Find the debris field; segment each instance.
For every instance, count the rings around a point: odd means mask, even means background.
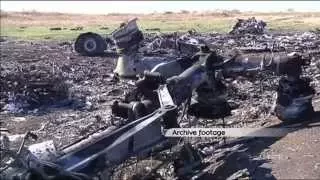
[[[56,147],[61,148],[100,129],[104,129],[112,125],[120,127],[124,123],[122,119],[112,116],[110,107],[115,100],[120,100],[131,90],[135,87],[134,80],[120,80],[114,77],[113,73],[117,57],[116,53],[108,53],[95,57],[82,56],[75,52],[73,42],[53,41],[22,41],[3,36],[0,45],[1,50],[0,83],[0,118],[1,128],[8,130],[10,140],[15,145],[19,144],[25,132],[31,131],[39,136],[38,142],[46,140],[54,140]],[[311,56],[311,64],[304,69],[303,75],[312,78],[311,85],[315,88],[314,106],[316,111],[320,109],[319,95],[320,91],[320,32],[267,32],[265,23],[252,18],[247,21],[240,20],[229,34],[205,34],[192,31],[177,36],[180,41],[198,44],[204,43],[221,54],[227,56],[236,52],[261,56],[267,53],[286,53],[297,52]],[[208,138],[187,140],[204,154],[207,165],[194,176],[200,179],[234,179],[250,177],[250,178],[269,179],[275,178],[271,172],[270,164],[261,154],[267,152],[263,150],[252,150],[252,146],[269,148],[266,144],[276,142],[266,141],[262,139],[233,142],[231,138],[228,146],[223,146],[222,140],[216,140]],[[262,72],[255,76],[225,79],[229,103],[235,108],[225,120],[227,127],[267,127],[274,126],[280,122],[274,114],[273,109],[279,76],[266,72]],[[169,162],[171,151],[157,154],[154,158],[142,160],[136,165],[121,166],[114,177],[129,178],[138,173],[149,174],[161,162],[168,160],[167,164],[160,167],[155,173],[165,179],[173,178],[173,171]],[[159,44],[157,40],[158,36],[146,35],[145,43],[151,46],[144,52],[146,56],[156,53],[165,56],[183,56],[190,51],[177,50],[170,44],[170,40],[178,34],[168,34],[162,37],[163,41]],[[196,127],[222,127],[222,119],[200,119]],[[188,127],[188,119],[194,118],[189,116],[182,120],[180,126]],[[320,175],[320,167],[311,175]],[[135,162],[137,160],[128,160],[128,164]],[[307,175],[299,178],[314,178]],[[261,170],[261,164],[265,165],[265,170]],[[240,164],[235,163],[230,165],[230,161],[236,161]],[[166,156],[160,160],[159,155]]]

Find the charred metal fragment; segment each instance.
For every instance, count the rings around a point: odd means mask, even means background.
[[[163,76],[158,72],[150,72],[146,71],[144,72],[144,76],[141,80],[140,78],[136,83],[137,89],[138,87],[141,91],[143,89],[154,90],[158,88],[160,84],[164,83],[165,81]]]
[[[190,143],[185,143],[180,150],[179,155],[175,158],[174,163],[174,170],[177,176],[183,179],[186,178],[187,175],[194,173],[194,170],[201,165],[202,161],[202,158],[199,151],[193,147],[192,146]]]
[[[149,100],[144,100],[140,102],[136,101],[133,101],[129,103],[123,103],[116,101],[113,104],[111,108],[112,108],[112,114],[123,118],[128,119],[129,122],[136,119],[140,118],[152,112],[152,111],[156,109],[152,107],[153,105],[153,103]]]
[[[198,117],[213,119],[222,118],[231,115],[231,108],[229,104],[225,98],[226,87],[222,87],[224,86],[219,80],[217,84],[216,82],[214,86],[206,84],[206,83],[200,86],[196,91],[196,93],[195,98],[192,99],[189,107],[187,112],[191,115]],[[225,91],[222,90],[224,89]]]
[[[247,34],[245,33],[254,34],[263,34],[264,32],[264,28],[265,28],[267,24],[263,21],[259,21],[255,19],[257,18],[253,17],[246,20],[244,19],[238,19],[238,21],[234,26],[230,34]]]
[[[314,110],[312,104],[312,98],[315,92],[315,91],[310,85],[310,78],[286,78],[284,77],[280,79],[279,84],[277,91],[277,101],[276,99],[277,104],[275,110],[277,117],[281,120],[286,122],[303,121],[309,120],[313,116]]]

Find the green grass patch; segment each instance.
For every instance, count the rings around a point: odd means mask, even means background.
[[[54,27],[34,26],[29,26],[21,27],[21,25],[1,25],[1,36],[6,36],[13,37],[18,39],[27,40],[74,40],[80,33],[89,32],[93,32],[105,35],[110,33],[120,25],[114,22],[108,22],[108,29],[101,29],[102,25],[96,25],[84,26],[83,30],[77,31],[70,30],[74,26],[62,27],[61,26],[62,30],[49,30]],[[185,32],[191,29],[194,29],[199,32],[211,32],[226,33],[230,31],[232,27],[236,22],[236,18],[211,18],[209,19],[205,17],[201,18],[189,19],[163,19],[142,19],[138,21],[138,25],[142,31],[146,32],[146,29],[159,28],[161,32],[173,32],[177,31],[181,32]],[[267,24],[267,29],[278,31],[306,31],[313,30],[320,25],[317,23],[309,23],[299,19],[300,18],[294,18],[290,18],[276,19],[272,19],[266,20]]]
[[[307,23],[301,20],[297,19],[293,20],[293,19],[289,20],[282,20],[284,21],[278,20],[272,20],[268,22],[268,24],[267,28],[274,31],[305,31],[316,30],[314,29],[320,26],[316,24]]]
[[[224,19],[219,20],[219,19],[210,20],[196,19],[197,20],[175,21],[168,21],[164,20],[158,21],[139,21],[139,25],[143,31],[144,30],[150,28],[160,28],[161,33],[162,32],[174,32],[176,31],[185,32],[191,29],[194,29],[199,32],[218,32],[222,33],[229,32],[231,29],[233,25],[233,21],[232,20]]]
[[[69,30],[73,27],[62,27],[61,26],[62,30],[49,30],[53,27],[42,27],[34,26],[28,27],[24,26],[24,28],[19,27],[15,26],[1,26],[1,36],[6,36],[13,37],[19,39],[38,40],[42,40],[46,39],[51,40],[74,40],[80,33],[92,31],[103,35],[111,33],[118,26],[114,24],[109,24],[108,29],[101,29],[101,26],[97,26],[83,27],[84,30],[76,31]],[[160,28],[160,32],[175,32],[177,31],[182,32],[186,32],[187,30],[194,29],[199,32],[218,32],[223,33],[228,32],[232,28],[233,22],[229,20],[215,20],[209,21],[203,20],[181,21],[167,21],[163,20],[159,21],[142,20],[137,22],[142,31],[146,32],[146,29],[155,28]]]
[[[51,31],[49,27],[28,27],[22,28],[18,27],[14,27],[10,26],[12,27],[1,27],[1,36],[6,36],[24,40],[74,40],[80,33],[89,32],[89,31],[98,33],[102,35],[106,34],[111,32],[111,29],[105,30],[101,30],[100,27],[87,27],[82,30],[74,31],[69,28],[64,29],[62,26],[62,30],[52,30]]]

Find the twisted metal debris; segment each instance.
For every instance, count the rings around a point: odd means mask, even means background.
[[[256,20],[255,17],[251,17],[253,18],[245,19],[238,19],[238,21],[234,26],[232,30],[231,32],[230,30],[230,34],[262,34],[265,32],[265,28],[267,25],[264,21],[260,20]]]
[[[89,108],[84,111],[71,112],[65,111],[50,114],[45,116],[42,120],[51,119],[42,127],[37,132],[41,140],[51,139],[51,137],[57,142],[62,143],[60,147],[77,139],[81,136],[85,136],[108,124],[113,120],[114,125],[121,126],[121,120],[108,115],[110,112],[109,102],[122,96],[127,89],[132,89],[129,84],[121,82],[117,84],[109,74],[112,70],[110,60],[106,60],[102,58],[85,58],[78,56],[71,52],[72,49],[68,45],[60,47],[56,45],[49,44],[48,50],[44,50],[50,57],[52,61],[56,62],[61,75],[69,81],[73,89],[78,93],[85,98],[84,102],[88,105],[92,104],[93,108]],[[310,83],[318,93],[320,89],[319,84],[319,76],[320,70],[316,65],[319,61],[319,34],[312,32],[305,32],[303,33],[283,33],[279,34],[275,33],[265,34],[257,36],[248,34],[239,36],[237,35],[189,33],[179,38],[184,40],[191,39],[197,40],[195,42],[205,42],[209,47],[226,56],[234,56],[228,50],[234,48],[241,49],[235,53],[249,53],[253,56],[259,55],[263,57],[265,53],[286,52],[290,52],[297,51],[311,59],[310,66],[303,70],[306,75],[314,77]],[[263,73],[247,78],[240,77],[233,79],[225,78],[228,96],[227,99],[229,103],[238,108],[231,111],[232,116],[225,119],[227,125],[235,127],[252,126],[258,126],[270,122],[265,118],[272,116],[271,112],[275,85],[279,78],[270,73]],[[216,160],[223,164],[223,160],[218,157],[227,154],[233,150],[214,147],[212,151],[211,145],[207,145],[207,142],[203,140],[192,144],[201,146],[197,148],[209,154],[212,162]],[[19,74],[19,70],[12,70],[13,63],[22,64],[22,67],[28,75],[28,62],[18,61],[1,62],[1,72],[9,71],[14,74]],[[4,89],[1,93],[2,108],[8,104],[10,97],[6,94],[14,89]],[[2,58],[14,57],[13,60],[21,58],[17,54],[16,50],[7,49],[8,52],[2,53]],[[10,84],[15,80],[9,77],[17,77],[5,73],[1,78],[3,85]],[[208,121],[203,119],[199,119],[199,124],[204,124],[208,126],[216,126],[221,123],[218,121]],[[159,171],[164,177],[171,178],[175,175],[170,173],[170,169],[164,167]],[[44,44],[29,45],[31,44],[24,45],[20,41],[20,46],[26,49],[31,48],[36,49]],[[44,65],[47,73],[52,71],[52,64]],[[188,119],[183,117],[180,125],[188,124]],[[57,82],[50,79],[42,78],[48,82]],[[1,43],[8,43],[6,48],[10,48],[10,41]],[[42,64],[44,61],[36,61],[35,64]],[[42,68],[36,67],[35,70],[41,72]],[[1,113],[9,115],[3,108]],[[246,169],[245,174],[249,177],[252,172],[248,173]],[[7,124],[11,120],[3,119]],[[161,53],[171,54],[166,51],[165,52],[157,51]],[[22,57],[23,61],[29,57]],[[165,155],[170,153],[159,153]],[[223,174],[225,180],[227,175]],[[61,134],[61,131],[68,132]],[[248,104],[253,104],[249,108]],[[220,177],[217,173],[215,177]],[[184,56],[182,52],[180,56]],[[213,156],[210,152],[214,152]],[[253,122],[246,122],[249,120]]]

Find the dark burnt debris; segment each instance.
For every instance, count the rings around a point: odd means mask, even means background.
[[[61,67],[53,63],[45,64],[21,66],[16,67],[10,71],[2,67],[0,84],[1,86],[1,107],[4,112],[19,114],[24,113],[41,113],[41,110],[48,110],[48,108],[57,108],[64,107],[77,109],[81,109],[85,107],[85,96],[81,95],[76,95],[72,89],[72,84],[71,84],[67,73],[68,69],[64,66]],[[73,77],[73,81],[77,81],[77,77]]]
[[[1,99],[6,98],[6,105],[1,108],[8,111],[14,113],[24,112],[28,110],[33,110],[42,106],[51,106],[68,99],[69,93],[69,88],[62,76],[58,74],[53,74],[47,71],[41,71],[29,69],[23,69],[22,72],[15,73],[9,72],[7,75],[3,70],[1,76],[2,76],[0,84],[1,84]]]
[[[254,17],[247,19],[238,19],[237,23],[234,26],[232,30],[231,32],[230,30],[230,34],[255,34],[260,35],[264,33],[265,31],[265,27],[267,26],[266,22],[265,22],[261,20],[256,20],[256,18]]]
[[[193,29],[186,33],[151,34],[138,31],[128,34],[133,36],[129,38],[119,35],[114,43],[111,37],[106,38],[108,42],[107,53],[99,50],[99,54],[76,53],[71,42],[37,42],[15,41],[6,38],[1,44],[0,105],[2,118],[0,122],[16,134],[22,132],[7,119],[22,120],[14,116],[18,113],[29,116],[35,112],[43,114],[32,118],[43,121],[40,128],[29,127],[37,134],[40,140],[54,140],[63,152],[71,152],[91,141],[95,141],[101,131],[106,140],[97,147],[101,151],[101,144],[111,144],[116,138],[119,144],[126,140],[122,133],[126,135],[135,132],[135,128],[127,131],[138,123],[137,119],[144,118],[149,114],[166,105],[166,111],[161,111],[155,114],[165,114],[161,125],[168,127],[268,127],[276,117],[285,122],[299,122],[313,118],[314,108],[312,104],[312,98],[320,93],[320,34],[313,32],[292,32],[282,33],[266,31],[266,23],[253,17],[246,20],[240,18],[229,34],[208,33],[199,33]],[[171,146],[177,142],[167,142],[158,147],[152,146],[145,153],[133,160],[125,156],[136,150],[136,146],[142,144],[146,147],[159,130],[158,124],[152,124],[142,131],[138,138],[132,137],[125,145],[111,151],[127,160],[119,166],[118,159],[113,159],[113,178],[122,179],[129,176],[139,179],[150,177],[160,177],[164,179],[171,179],[178,176],[182,179],[200,178],[210,174],[209,179],[234,179],[255,177],[257,166],[252,157],[256,155],[240,148],[247,143],[223,145],[224,140],[220,139],[212,142],[207,139],[183,139],[184,145]],[[111,52],[118,56],[127,55],[139,59],[163,60],[177,60],[178,67],[188,71],[167,77],[159,72],[145,72],[134,79],[123,79],[114,74],[115,60],[107,55]],[[193,72],[207,72],[210,81],[199,85]],[[168,92],[162,91],[164,99],[159,98],[158,94],[165,84]],[[234,159],[234,167],[225,166],[227,159]],[[168,109],[171,96],[177,109]],[[109,129],[119,129],[111,137],[107,136]],[[190,81],[199,87],[194,91],[190,91]],[[141,165],[140,169],[131,165],[136,162]],[[87,154],[85,147],[79,154]],[[152,158],[139,161],[140,157]],[[47,111],[58,107],[56,112]],[[97,33],[89,36],[98,37]],[[93,163],[100,165],[100,160]],[[245,167],[238,168],[238,163]],[[119,53],[119,47],[124,47]],[[129,166],[122,166],[128,162]],[[4,145],[1,139],[0,146]],[[91,154],[96,148],[92,148]]]

